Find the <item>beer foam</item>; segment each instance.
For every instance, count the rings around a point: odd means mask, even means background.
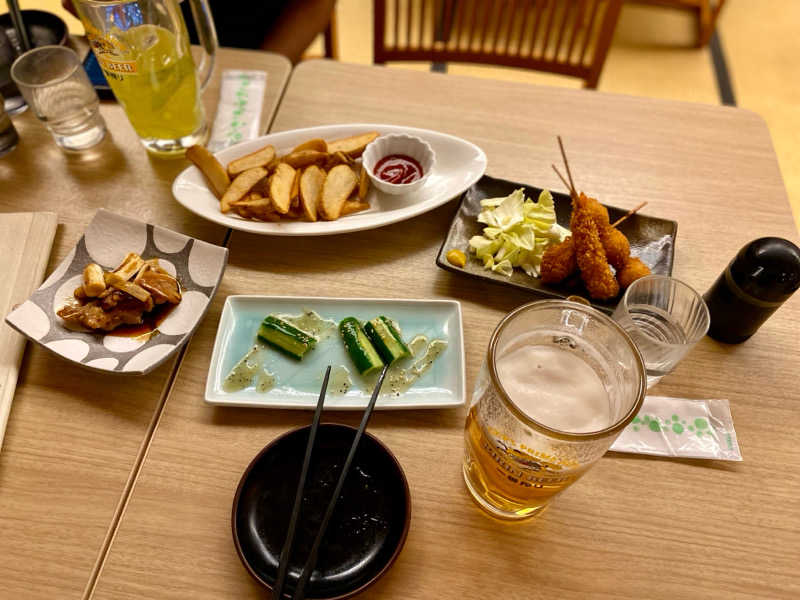
[[[581,433],[603,430],[612,424],[609,396],[598,374],[576,353],[552,345],[532,344],[527,341],[528,334],[522,334],[510,340],[496,360],[497,371],[501,384],[513,402],[530,418],[546,426],[566,432]]]

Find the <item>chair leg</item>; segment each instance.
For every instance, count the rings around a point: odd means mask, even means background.
[[[717,19],[722,8],[726,0],[717,0],[712,9],[711,0],[704,0],[698,10],[698,36],[697,47],[701,48],[706,46],[709,42],[715,30]]]
[[[330,17],[329,23],[324,32],[324,47],[325,57],[334,60],[338,60],[338,31],[336,19],[336,11],[334,7]]]

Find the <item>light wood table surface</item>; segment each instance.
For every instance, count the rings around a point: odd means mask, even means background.
[[[156,413],[169,388],[176,365],[174,358],[144,378],[106,376],[79,368],[34,345],[29,345],[23,362],[0,461],[0,597],[26,599],[79,598],[93,577],[95,562],[104,554],[107,533],[113,529],[119,504],[129,490],[129,477],[138,465]],[[228,231],[195,216],[174,201],[170,192],[173,179],[189,161],[151,159],[138,140],[120,105],[103,101],[100,109],[110,133],[97,148],[79,157],[64,155],[31,110],[12,118],[21,138],[17,149],[0,160],[0,212],[56,211],[59,225],[47,272],[51,271],[72,248],[95,213],[101,207],[220,244]],[[290,63],[280,55],[224,49],[217,56],[217,71],[204,95],[207,114],[213,119],[217,102],[221,68],[259,69],[268,71],[268,87],[264,105],[262,131],[269,126],[290,72]]]
[[[800,550],[800,453],[795,439],[797,339],[800,299],[794,297],[746,344],[726,347],[707,338],[652,392],[684,398],[729,398],[745,461],[739,464],[611,454],[557,500],[538,521],[510,526],[489,519],[470,499],[461,478],[464,409],[375,413],[369,429],[388,445],[402,463],[412,488],[412,523],[406,546],[392,570],[362,597],[387,599],[572,598],[791,598],[800,594],[797,567]],[[296,67],[276,117],[272,131],[332,123],[381,122],[436,129],[469,139],[487,151],[490,175],[562,189],[549,166],[559,158],[555,135],[563,134],[578,187],[610,204],[629,208],[646,198],[650,203],[645,213],[679,221],[674,275],[704,291],[742,244],[765,234],[797,238],[767,128],[757,115],[741,110],[313,60]],[[271,238],[233,232],[229,267],[215,303],[187,351],[95,590],[95,600],[265,597],[238,561],[231,538],[230,509],[238,478],[254,455],[279,433],[310,422],[311,412],[212,408],[201,400],[220,308],[226,295],[246,293],[367,297],[454,298],[463,302],[468,388],[472,389],[491,331],[505,312],[537,296],[460,277],[435,268],[434,259],[456,207],[455,202],[407,222],[350,235],[314,238]],[[339,412],[327,418],[355,425],[359,415]]]

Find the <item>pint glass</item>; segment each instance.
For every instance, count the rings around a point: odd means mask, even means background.
[[[463,473],[469,491],[480,506],[496,517],[514,520],[536,516],[542,512],[550,500],[583,475],[607,450],[622,430],[638,412],[646,391],[646,374],[641,356],[635,345],[618,324],[594,308],[569,301],[549,300],[527,304],[508,314],[495,329],[490,341],[487,356],[477,381],[465,427],[465,450]]]

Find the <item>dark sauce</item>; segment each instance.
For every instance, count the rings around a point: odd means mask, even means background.
[[[156,331],[158,327],[177,306],[177,304],[166,303],[155,305],[152,311],[143,313],[142,318],[142,323],[138,324],[122,325],[105,334],[109,335],[123,337],[138,337]]]
[[[374,174],[382,180],[395,184],[405,184],[413,182],[419,179],[423,176],[423,170],[419,162],[413,158],[406,155],[397,154],[387,156],[383,158],[375,165]]]

